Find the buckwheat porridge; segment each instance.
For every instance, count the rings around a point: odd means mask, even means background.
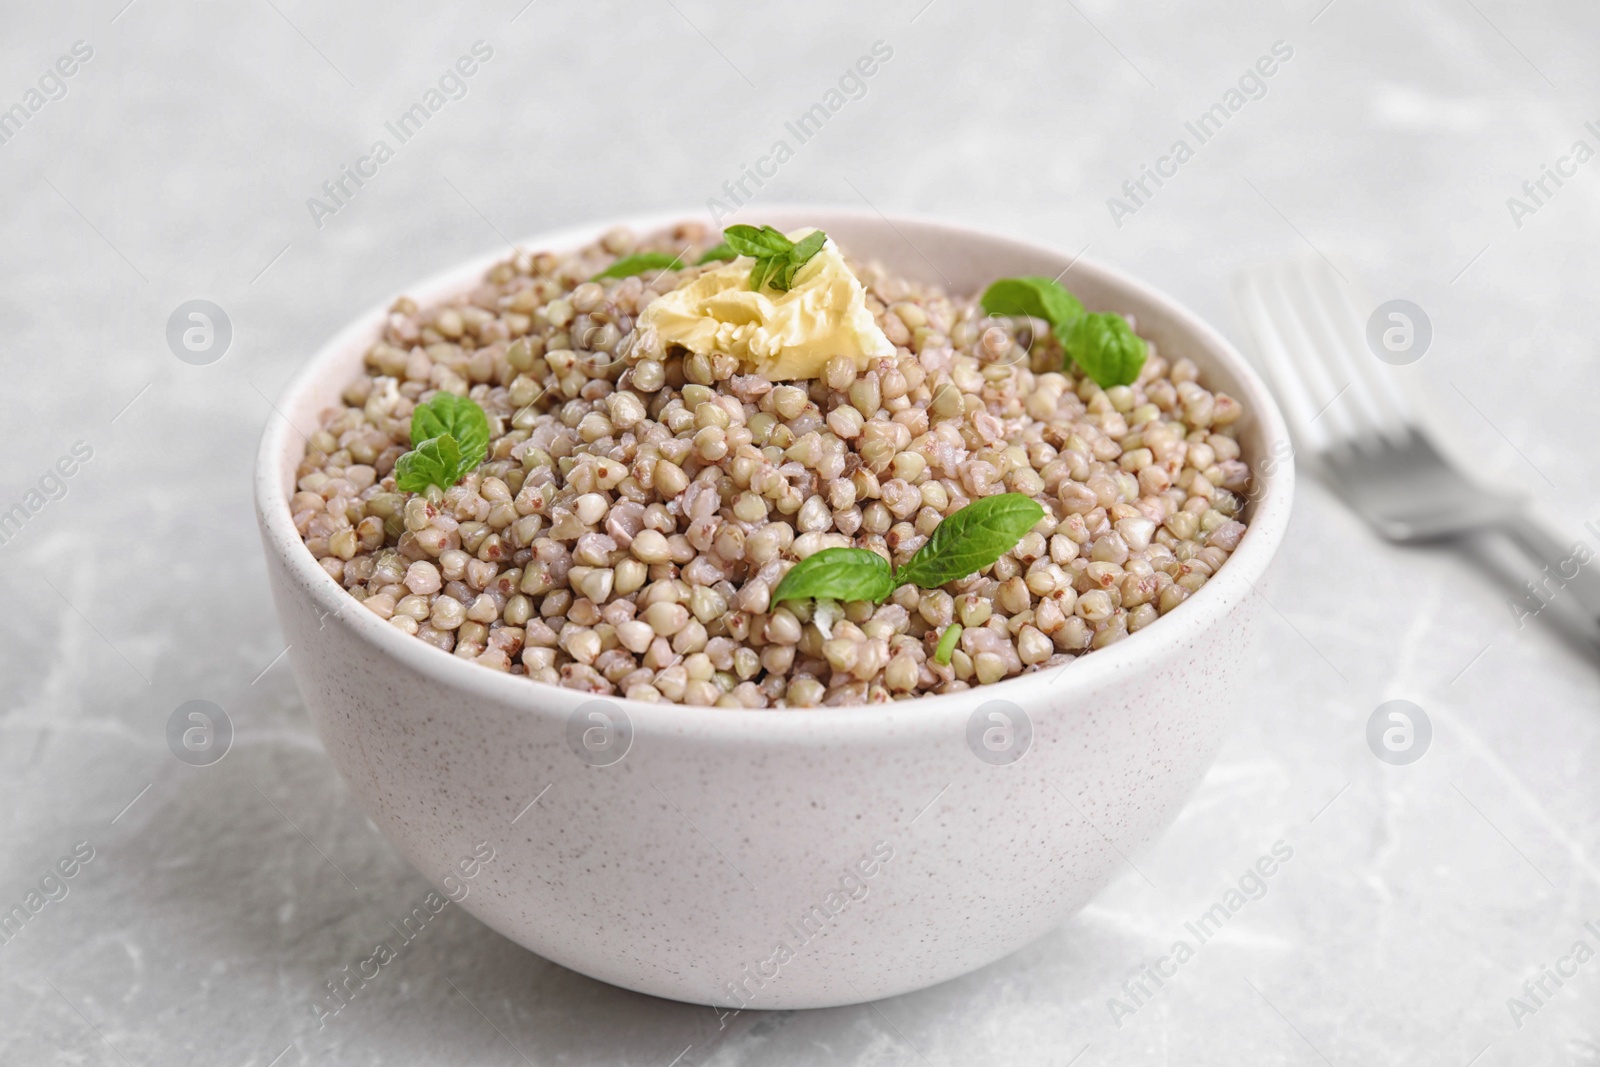
[[[620,229],[571,254],[517,252],[462,296],[428,308],[400,298],[337,409],[327,412],[297,471],[293,521],[324,570],[374,615],[410,635],[487,668],[603,695],[738,708],[864,704],[948,692],[1063,665],[1152,624],[1202,587],[1240,542],[1250,475],[1234,436],[1241,404],[1204,386],[1192,361],[1159,354],[1118,315],[1091,315],[1048,279],[1005,279],[980,296],[955,296],[853,260],[820,232],[732,227],[723,235],[686,223],[643,238]]]

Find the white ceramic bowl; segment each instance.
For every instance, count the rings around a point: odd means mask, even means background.
[[[369,815],[412,864],[489,926],[547,958],[606,982],[668,998],[727,1007],[798,1008],[857,1002],[915,990],[970,971],[1021,947],[1073,914],[1175,817],[1210,763],[1250,660],[1251,636],[1267,608],[1253,591],[1285,533],[1294,482],[1281,418],[1261,380],[1217,332],[1168,297],[1115,271],[1081,260],[1064,279],[1090,309],[1127,312],[1167,356],[1193,358],[1207,383],[1243,401],[1242,447],[1257,479],[1247,534],[1219,574],[1175,612],[1121,642],[1057,669],[954,694],[859,708],[739,711],[596,698],[468,664],[400,632],[361,608],[321,570],[296,533],[286,504],[303,440],[281,417],[270,422],[259,452],[255,497],[273,591],[299,685],[328,752]],[[939,222],[826,209],[762,211],[754,222],[821,226],[856,256],[878,258],[903,274],[970,294],[1003,275],[1057,275],[1072,259],[1055,250]],[[287,420],[312,428],[355,375],[386,314],[382,306],[364,313],[318,352],[277,403]],[[501,252],[407,290],[423,304],[465,290]],[[564,250],[595,239],[611,222],[532,238],[524,248]],[[623,220],[642,232],[682,216]]]

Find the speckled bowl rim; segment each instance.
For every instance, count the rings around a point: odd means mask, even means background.
[[[594,695],[483,668],[407,635],[367,611],[345,611],[357,602],[311,557],[293,524],[282,469],[288,455],[303,454],[303,441],[285,413],[300,412],[334,363],[378,334],[393,298],[362,313],[318,349],[283,391],[263,433],[255,469],[255,502],[265,546],[321,611],[333,613],[374,651],[468,698],[478,697],[560,718]],[[1047,676],[1039,671],[969,690],[877,704],[801,709],[726,709],[603,697],[625,710],[637,734],[690,734],[708,741],[776,740],[822,742],[886,733],[907,738],[947,733],[972,713],[974,695],[1025,703]],[[1177,657],[1204,629],[1223,623],[1238,602],[1252,594],[1282,541],[1290,518],[1294,478],[1293,456],[1286,452],[1268,469],[1253,461],[1252,474],[1264,488],[1253,498],[1247,532],[1225,565],[1178,610],[1116,644],[1075,660],[1049,676],[1053,704],[1072,708],[1071,691],[1092,692],[1147,665]],[[1239,399],[1259,422],[1264,442],[1288,441],[1282,415],[1262,378],[1217,330],[1165,293],[1112,268],[1079,257],[1070,269],[1162,307],[1175,325],[1212,351],[1235,379]],[[1011,246],[1020,254],[1069,258],[1059,250],[1021,238],[938,219],[821,205],[763,206],[759,219],[788,229],[824,218],[942,231],[946,236]],[[561,250],[576,248],[618,225],[647,232],[700,216],[693,210],[594,221],[532,236],[519,248]],[[402,290],[423,305],[467,290],[508,253],[498,249]]]

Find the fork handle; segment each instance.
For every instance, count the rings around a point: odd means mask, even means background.
[[[1511,609],[1520,629],[1534,616],[1543,615],[1547,609],[1560,615],[1562,620],[1576,625],[1589,640],[1600,642],[1600,553],[1588,538],[1565,542],[1539,519],[1518,511],[1503,521],[1500,527],[1538,569],[1536,576],[1524,583],[1521,594],[1511,600]],[[1600,542],[1600,529],[1591,522],[1585,531]]]

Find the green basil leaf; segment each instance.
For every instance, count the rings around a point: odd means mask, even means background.
[[[881,602],[897,588],[890,565],[881,555],[865,549],[836,547],[821,550],[799,562],[786,573],[770,597],[773,605],[788,599],[823,599]]]
[[[933,589],[975,573],[992,564],[1013,547],[1045,514],[1044,508],[1026,494],[1008,493],[978,499],[942,520],[928,540],[895,576],[898,583],[912,583],[924,589]]]
[[[782,233],[769,226],[758,228],[746,225],[735,225],[724,229],[724,238],[729,247],[740,254],[759,258],[771,256],[786,256],[794,246]]]
[[[416,448],[398,457],[394,470],[396,488],[406,492],[421,493],[430,485],[435,485],[445,491],[457,483],[463,473],[460,447],[455,438],[448,433],[422,441]]]
[[[767,279],[779,269],[780,260],[775,257],[761,257],[756,259],[755,265],[751,272],[750,287],[752,291],[759,291]]]
[[[788,291],[792,288],[795,275],[806,263],[820,251],[827,239],[826,233],[817,229],[794,245],[787,258],[779,263],[778,267],[767,279],[767,284],[777,291]]]
[[[612,278],[624,278],[636,275],[652,270],[681,270],[684,265],[677,256],[656,252],[645,252],[629,256],[618,260],[605,270],[593,276],[590,281]]]
[[[770,226],[755,227],[746,225],[735,225],[724,230],[725,244],[709,251],[700,262],[707,262],[713,258],[732,259],[736,254],[751,256],[756,260],[751,276],[751,291],[760,291],[764,285],[781,292],[792,289],[794,276],[825,244],[827,236],[823,231],[815,230],[797,243],[791,241],[781,232]]]
[[[1062,339],[1067,355],[1102,388],[1130,384],[1136,380],[1146,360],[1148,349],[1146,342],[1133,331],[1123,317],[1114,313],[1094,313],[1084,315]]]
[[[801,264],[792,259],[781,263],[775,277],[768,282],[775,290],[786,292],[793,288],[793,278]]]
[[[731,261],[737,258],[739,253],[733,250],[728,243],[724,241],[705,252],[697,261],[696,265],[702,265],[713,262]]]
[[[802,266],[818,253],[824,246],[827,240],[827,234],[820,230],[815,230],[795,245],[790,255],[792,260],[797,267]]]
[[[981,305],[989,315],[1028,316],[1048,321],[1060,336],[1061,331],[1070,329],[1085,313],[1085,309],[1075,296],[1053,279],[1031,276],[1002,279],[991,284],[981,297]]]
[[[453,440],[461,468],[450,482],[440,487],[449,488],[485,460],[490,436],[490,425],[482,408],[469,398],[439,390],[428,401],[415,407],[411,425],[411,439],[414,444],[448,434]]]

